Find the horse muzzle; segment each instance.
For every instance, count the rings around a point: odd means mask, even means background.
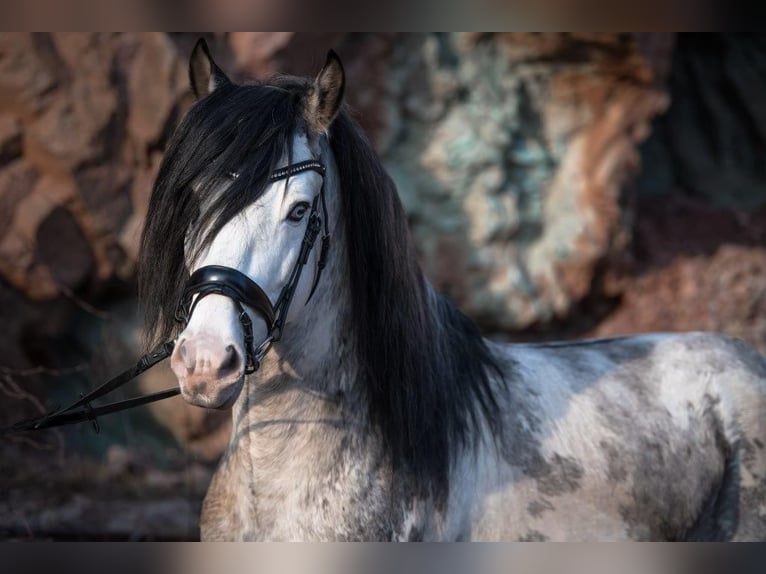
[[[245,371],[245,359],[237,345],[226,343],[217,338],[200,336],[187,339],[183,338],[178,341],[171,356],[170,365],[179,382],[182,396],[190,403],[201,407],[222,409],[230,407],[238,397],[243,386]]]
[[[276,317],[275,309],[268,296],[259,285],[238,270],[221,266],[211,265],[200,268],[192,274],[185,288],[176,313],[176,319],[187,325],[196,305],[206,296],[216,294],[228,297],[235,305],[244,336],[244,373],[249,374],[257,370],[272,340]],[[243,304],[252,308],[263,318],[267,326],[267,338],[256,347],[254,346],[253,327],[250,317],[244,308]]]
[[[208,408],[229,408],[238,397],[244,382],[244,376],[257,370],[272,340],[275,311],[268,296],[256,283],[236,269],[212,265],[203,267],[192,273],[185,288],[176,313],[176,319],[187,327],[176,342],[170,363],[180,385],[183,398],[192,404]],[[211,295],[220,295],[234,305],[237,320],[242,328],[242,338],[238,339],[232,331],[187,330],[195,308],[202,300]],[[266,334],[254,345],[254,326],[245,305],[256,312],[266,323]],[[229,309],[214,307],[223,314],[228,313]]]

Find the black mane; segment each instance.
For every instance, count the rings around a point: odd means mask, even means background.
[[[474,323],[441,296],[430,292],[417,260],[406,217],[395,187],[369,141],[347,112],[343,110],[332,126],[330,142],[340,174],[342,214],[345,231],[352,299],[352,331],[367,393],[371,420],[381,433],[394,465],[409,473],[420,493],[444,494],[453,451],[477,435],[482,414],[495,431],[500,418],[489,378],[489,370],[503,378]]]
[[[501,421],[490,383],[490,370],[503,377],[474,324],[442,297],[431,292],[421,272],[396,189],[367,138],[344,107],[332,125],[329,140],[338,167],[341,198],[341,223],[345,230],[350,301],[350,332],[371,420],[396,471],[404,474],[419,494],[445,495],[453,453],[468,442],[484,419],[493,427]],[[187,275],[183,257],[185,231],[189,226],[211,238],[223,224],[263,192],[267,177],[289,145],[292,135],[305,124],[301,106],[308,84],[293,79],[276,81],[281,90],[263,86],[227,86],[215,91],[192,109],[177,130],[164,157],[150,203],[142,244],[140,286],[148,329],[154,342],[174,336],[173,311]],[[241,173],[216,209],[200,211],[199,198],[221,173]],[[202,190],[189,190],[192,181],[202,181]]]

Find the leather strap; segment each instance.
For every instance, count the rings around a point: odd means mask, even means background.
[[[8,427],[0,429],[0,436],[9,433],[47,428],[89,420],[93,423],[95,431],[100,432],[96,417],[146,404],[174,396],[180,393],[180,388],[176,387],[162,391],[96,407],[91,406],[90,402],[124,385],[170,355],[175,344],[171,341],[163,344],[155,350],[141,357],[135,365],[114,377],[79,399],[67,407],[51,411],[40,417],[20,421]]]
[[[241,302],[253,308],[261,314],[269,326],[273,325],[276,318],[274,309],[268,296],[259,285],[242,273],[234,269],[216,265],[210,265],[198,269],[191,275],[183,292],[180,304],[176,314],[177,319],[184,322],[188,322],[194,307],[201,298],[209,294],[220,294]],[[194,294],[198,295],[197,299],[192,303]]]

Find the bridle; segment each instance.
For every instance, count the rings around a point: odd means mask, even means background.
[[[215,265],[201,267],[191,274],[184,289],[175,314],[176,320],[184,325],[188,324],[194,309],[201,299],[210,294],[222,295],[231,299],[235,306],[243,329],[246,354],[245,374],[249,374],[256,371],[273,343],[280,340],[289,309],[303,270],[321,229],[324,229],[316,272],[307,303],[313,296],[326,263],[330,240],[325,193],[325,167],[320,161],[312,159],[286,166],[273,172],[268,181],[274,182],[289,178],[306,171],[315,171],[323,177],[320,192],[314,197],[300,251],[287,282],[282,289],[276,302],[273,306],[268,296],[257,283],[236,269]],[[254,348],[253,325],[245,306],[252,307],[267,323],[267,336]],[[235,179],[238,174],[231,174]]]
[[[302,273],[320,231],[324,229],[314,280],[306,304],[313,296],[326,263],[330,240],[325,193],[325,167],[319,160],[310,159],[275,170],[269,178],[270,182],[280,181],[306,171],[314,171],[322,175],[322,187],[313,200],[299,254],[288,279],[274,305],[261,287],[254,281],[236,269],[213,265],[202,267],[191,274],[184,289],[175,314],[175,319],[186,326],[199,300],[212,293],[229,297],[236,307],[243,330],[246,353],[245,373],[250,374],[257,370],[272,344],[281,338],[289,309]],[[56,409],[36,418],[20,421],[6,428],[0,428],[0,436],[14,432],[43,429],[90,420],[98,433],[98,416],[124,410],[175,396],[181,392],[178,386],[166,390],[94,407],[90,403],[124,385],[172,354],[175,342],[169,340],[139,359],[135,365],[104,383],[65,408]],[[244,306],[252,308],[267,322],[267,336],[254,348],[252,321]]]

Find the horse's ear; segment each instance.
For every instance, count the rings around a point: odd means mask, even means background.
[[[189,63],[189,76],[191,87],[194,92],[195,96],[199,99],[208,95],[218,88],[231,82],[228,78],[216,64],[211,55],[206,42],[202,37],[197,42],[192,52]]]
[[[316,78],[307,99],[306,106],[306,116],[310,129],[315,133],[319,134],[327,131],[335,118],[341,106],[345,84],[345,75],[339,56],[331,49],[327,55],[326,63]]]

